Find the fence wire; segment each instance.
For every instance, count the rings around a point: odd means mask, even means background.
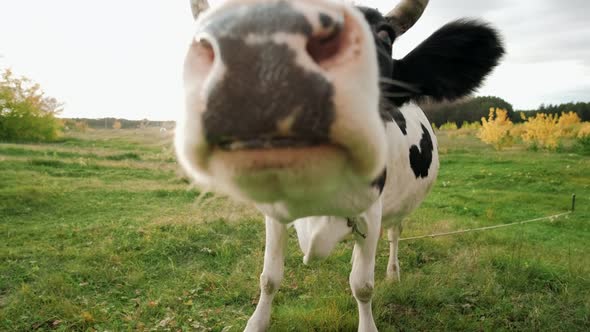
[[[447,232],[418,236],[404,238],[400,238],[399,241],[408,241],[429,238],[434,238],[474,232],[483,231],[525,224],[542,221],[548,220],[553,221],[559,218],[572,214],[575,210],[576,195],[574,194],[572,197],[572,205],[570,211],[550,216],[537,218],[513,223],[490,226]]]

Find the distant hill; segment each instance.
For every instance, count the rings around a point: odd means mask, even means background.
[[[421,105],[430,122],[439,126],[447,122],[453,122],[460,126],[464,122],[472,122],[481,121],[482,116],[488,118],[490,107],[506,109],[511,118],[515,117],[513,107],[511,104],[501,98],[492,96],[486,96],[484,97],[471,97],[462,99],[462,100],[450,103],[426,103]]]

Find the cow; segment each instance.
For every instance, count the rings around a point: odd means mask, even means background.
[[[402,220],[422,202],[434,184],[439,167],[436,138],[427,118],[417,103],[424,100],[437,101],[458,99],[472,93],[499,62],[504,52],[500,34],[486,22],[465,19],[452,22],[439,29],[402,59],[392,59],[392,50],[396,40],[415,24],[427,6],[429,0],[403,0],[385,16],[376,10],[333,0],[227,0],[210,9],[207,1],[191,0],[196,29],[185,60],[184,79],[186,110],[178,121],[175,142],[179,163],[195,182],[255,205],[265,216],[266,238],[263,270],[260,279],[260,299],[245,331],[263,331],[269,328],[272,302],[282,280],[288,227],[295,228],[305,263],[327,256],[338,242],[352,234],[354,241],[350,286],[358,306],[360,331],[377,331],[371,307],[374,284],[375,255],[382,228],[386,230],[391,247],[386,278],[399,281],[398,242],[402,229]]]

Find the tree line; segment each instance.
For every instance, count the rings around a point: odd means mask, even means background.
[[[590,103],[586,102],[568,103],[556,105],[546,105],[542,104],[538,109],[532,110],[514,110],[513,105],[500,97],[492,96],[483,96],[479,97],[469,97],[453,103],[425,103],[421,105],[430,121],[438,127],[447,122],[455,123],[459,127],[465,122],[469,123],[480,122],[482,118],[487,118],[489,114],[490,108],[499,108],[508,111],[508,117],[512,122],[517,123],[523,122],[520,113],[523,112],[528,116],[533,116],[538,113],[551,114],[560,114],[566,112],[576,112],[582,121],[590,121]]]
[[[540,106],[537,110],[530,111],[530,114],[542,113],[549,114],[560,114],[564,112],[573,112],[578,114],[582,121],[590,121],[590,102],[579,102],[575,103],[572,102],[568,103],[555,105],[549,104],[548,105],[542,104]]]

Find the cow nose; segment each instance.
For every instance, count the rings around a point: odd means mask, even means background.
[[[190,48],[185,67],[185,83],[188,87],[199,86],[188,98],[200,99],[201,120],[207,141],[212,145],[235,146],[235,142],[241,142],[239,146],[254,147],[266,144],[292,144],[291,140],[284,138],[299,138],[308,143],[328,140],[331,126],[334,120],[334,88],[327,73],[343,62],[338,59],[348,53],[346,47],[350,36],[345,13],[309,5],[302,9],[288,1],[237,6],[218,13],[201,22],[200,31]]]

